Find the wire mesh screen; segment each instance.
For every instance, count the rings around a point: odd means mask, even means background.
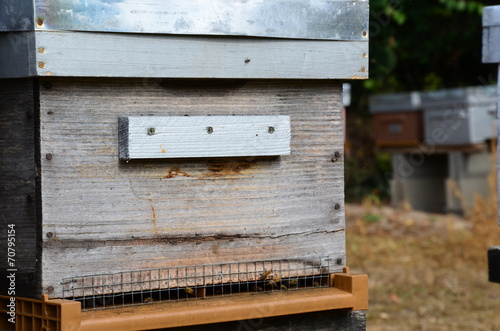
[[[75,300],[82,302],[82,309],[85,310],[144,304],[165,301],[173,301],[195,299],[210,296],[222,296],[249,293],[296,290],[298,289],[328,286],[328,282],[330,270],[330,257],[316,257],[314,258],[304,258],[225,263],[194,266],[173,267],[97,274],[65,278],[62,282],[63,298]]]

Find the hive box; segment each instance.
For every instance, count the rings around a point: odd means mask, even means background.
[[[424,123],[425,139],[426,143],[433,145],[467,145],[481,143],[491,139],[496,138],[496,125],[497,99],[496,88],[492,86],[485,86],[483,87],[470,87],[466,88],[441,90],[422,93],[422,106],[424,110]]]
[[[306,262],[312,257],[329,257],[331,272],[341,271],[345,263],[345,235],[343,191],[343,130],[341,80],[367,77],[368,1],[138,1],[29,1],[9,0],[0,8],[0,87],[0,216],[2,239],[6,239],[9,226],[15,227],[16,243],[17,295],[35,297],[47,292],[51,298],[62,297],[62,279],[87,275],[216,263],[295,258]],[[1,245],[0,254],[7,256],[7,245]]]
[[[370,98],[370,111],[374,114],[373,121],[376,143],[379,146],[415,146],[422,142],[423,138],[423,122],[422,118],[420,94],[417,92],[402,93],[379,95],[374,96]]]

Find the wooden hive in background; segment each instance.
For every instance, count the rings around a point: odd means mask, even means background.
[[[345,264],[343,155],[342,80],[367,78],[367,1],[266,2],[254,1],[235,2],[220,0],[208,9],[206,1],[171,1],[169,12],[162,9],[161,3],[127,0],[119,4],[96,1],[85,6],[62,0],[11,1],[4,7],[16,9],[0,13],[0,56],[4,60],[0,65],[0,187],[1,237],[6,237],[8,225],[15,224],[19,296],[38,297],[44,292],[54,299],[63,296],[63,279],[96,274],[246,261],[297,259],[303,263],[327,256],[330,272],[341,271]],[[169,156],[174,146],[165,147],[150,137],[162,137],[158,127],[173,119],[176,124],[184,117],[197,118],[200,130],[185,141],[189,153]],[[133,145],[124,137],[139,124],[129,123],[120,139],[118,119],[142,117],[147,118],[138,141],[145,147],[120,158],[120,151]],[[232,131],[215,153],[208,141],[230,126]],[[172,136],[187,136],[193,126],[178,125]],[[238,126],[253,133],[238,136]],[[0,253],[6,255],[6,245],[1,245]]]

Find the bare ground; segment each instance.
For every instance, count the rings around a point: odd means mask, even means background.
[[[370,307],[367,314],[367,330],[500,330],[500,284],[488,283],[487,266],[487,250],[489,246],[500,245],[500,230],[497,224],[497,205],[496,194],[492,193],[491,198],[486,200],[478,199],[467,217],[423,213],[406,208],[397,209],[365,203],[361,205],[347,204],[346,209],[347,235],[347,261],[352,271],[367,273],[369,277]]]

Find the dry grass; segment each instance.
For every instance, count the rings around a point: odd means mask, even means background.
[[[385,208],[368,203],[361,207],[351,206],[346,207],[348,219],[347,244],[348,263],[352,270],[365,272],[369,275],[370,307],[368,313],[368,330],[500,330],[500,284],[489,283],[487,272],[487,247],[500,244],[500,229],[497,224],[496,169],[489,179],[491,192],[489,199],[476,198],[474,206],[467,217],[433,215],[402,210],[390,212]],[[349,208],[362,208],[364,216],[350,214]]]

